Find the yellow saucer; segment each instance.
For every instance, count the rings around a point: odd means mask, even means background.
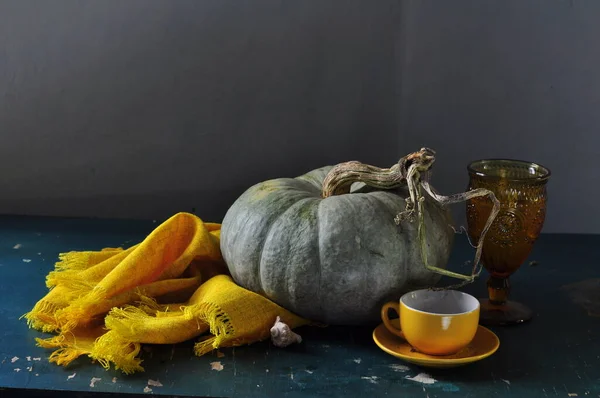
[[[480,325],[472,342],[466,347],[454,355],[442,356],[434,356],[420,353],[414,350],[407,342],[388,331],[384,325],[380,324],[373,332],[373,338],[376,344],[384,351],[389,354],[408,362],[427,367],[444,368],[454,367],[468,364],[488,357],[498,350],[500,343],[498,337],[490,330]],[[399,319],[392,319],[391,321],[394,326],[398,327]]]

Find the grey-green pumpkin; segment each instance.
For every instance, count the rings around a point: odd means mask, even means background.
[[[221,248],[223,257],[235,282],[241,286],[263,295],[285,308],[308,319],[332,325],[345,325],[371,323],[380,319],[380,308],[386,301],[395,300],[407,291],[434,286],[441,276],[425,268],[421,256],[417,232],[418,222],[403,221],[399,226],[394,221],[395,216],[405,210],[408,191],[404,186],[390,190],[373,189],[361,183],[354,183],[350,193],[322,198],[323,181],[333,166],[326,166],[295,178],[281,178],[265,181],[252,186],[235,201],[224,217],[221,229]],[[428,262],[433,266],[445,268],[450,255],[454,235],[450,211],[425,194],[425,225]]]

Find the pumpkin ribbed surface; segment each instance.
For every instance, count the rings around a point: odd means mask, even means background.
[[[262,182],[251,187],[238,198],[228,211],[222,223],[221,234],[221,248],[223,256],[236,283],[264,296],[303,317],[329,324],[360,324],[379,320],[380,306],[386,301],[396,299],[409,290],[433,286],[441,276],[426,269],[421,261],[417,233],[417,223],[406,221],[397,226],[394,220],[395,215],[404,210],[408,190],[401,188],[386,191],[362,187],[346,194],[322,198],[321,193],[323,180],[332,166],[326,166],[296,178],[281,178]],[[425,219],[430,264],[444,268],[449,258],[454,236],[450,212],[426,196]]]

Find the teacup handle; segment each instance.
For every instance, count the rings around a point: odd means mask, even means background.
[[[391,301],[384,304],[381,310],[381,317],[384,324],[388,331],[401,338],[405,339],[404,335],[401,329],[397,328],[393,326],[389,318],[389,314],[388,313],[390,309],[393,309],[396,313],[400,314],[399,307],[399,303],[396,301]]]

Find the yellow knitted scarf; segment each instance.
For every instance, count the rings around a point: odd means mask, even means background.
[[[300,318],[262,296],[236,285],[229,275],[220,253],[220,224],[203,222],[200,218],[188,213],[178,213],[160,225],[140,243],[125,250],[121,248],[109,248],[96,252],[72,252],[60,254],[54,270],[47,275],[46,282],[49,291],[25,317],[30,327],[45,332],[54,332],[56,336],[45,339],[36,339],[38,346],[55,349],[49,358],[50,362],[65,366],[81,355],[87,355],[108,369],[111,365],[127,374],[143,370],[139,356],[141,344],[173,344],[200,337],[194,347],[195,354],[201,356],[219,347],[239,346],[267,339],[277,316],[292,328],[307,324],[307,320]]]

